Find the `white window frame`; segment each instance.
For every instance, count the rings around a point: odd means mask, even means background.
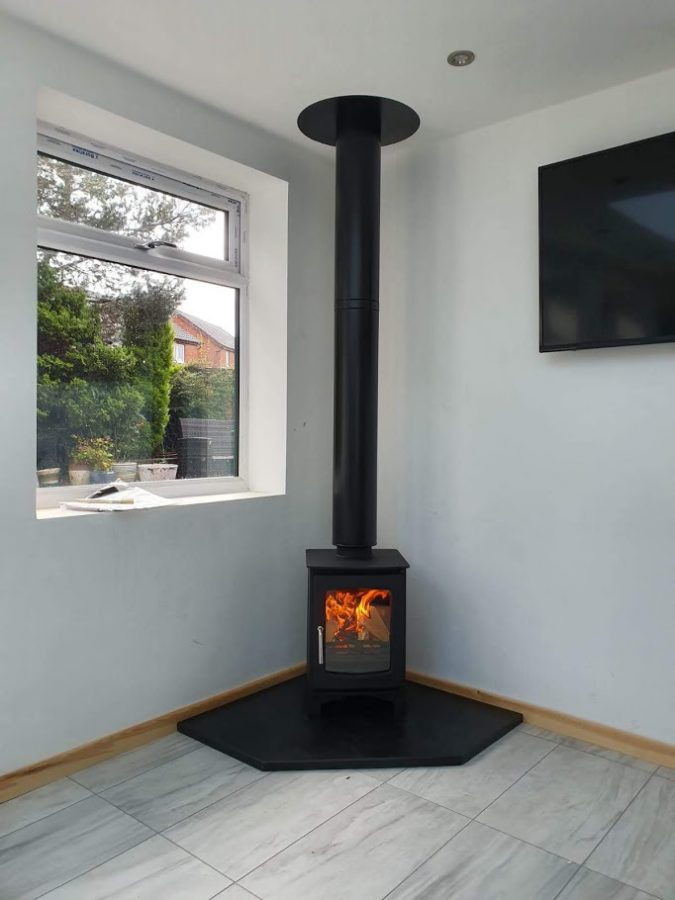
[[[227,258],[221,260],[170,247],[143,248],[136,239],[89,226],[37,215],[37,247],[94,258],[233,288],[238,291],[238,350],[236,362],[238,369],[238,475],[153,482],[151,490],[167,498],[197,497],[217,494],[241,493],[247,490],[248,393],[247,360],[242,358],[241,348],[246,345],[241,336],[248,320],[248,251],[247,228],[248,194],[152,161],[38,119],[37,152],[83,167],[224,211],[227,215]],[[82,496],[83,488],[75,486],[36,488],[36,509],[45,509]]]

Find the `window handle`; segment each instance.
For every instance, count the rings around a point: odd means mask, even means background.
[[[151,240],[143,244],[136,244],[134,248],[146,251],[158,248],[163,246],[172,248],[176,249],[178,247],[175,243],[162,240]]]

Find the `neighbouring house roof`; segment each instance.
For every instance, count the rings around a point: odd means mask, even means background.
[[[200,341],[193,335],[172,321],[172,325],[174,333],[175,340],[179,342],[188,343],[196,345],[200,345]]]
[[[235,350],[235,340],[233,336],[223,328],[194,315],[186,313],[182,310],[177,310],[175,314],[194,325],[222,347],[229,350]]]

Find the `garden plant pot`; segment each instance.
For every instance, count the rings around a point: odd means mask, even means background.
[[[58,486],[59,482],[60,470],[59,466],[54,468],[46,468],[37,470],[38,481],[40,487]]]
[[[116,477],[115,471],[92,470],[90,480],[90,484],[103,484],[112,483]]]
[[[137,462],[121,462],[113,463],[113,475],[118,479],[128,483],[135,482],[137,475]]]
[[[91,471],[89,469],[80,467],[71,467],[69,469],[70,484],[75,486],[88,485],[90,482]]]
[[[138,464],[138,473],[139,481],[154,481],[175,480],[178,466],[176,464],[162,463],[151,463],[147,464]]]

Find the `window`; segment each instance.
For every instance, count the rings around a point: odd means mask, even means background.
[[[40,123],[38,143],[38,343],[37,464],[39,485],[46,488],[104,482],[116,478],[158,481],[202,478],[231,479],[239,473],[239,307],[246,290],[242,245],[247,195],[144,160],[104,144]]]

